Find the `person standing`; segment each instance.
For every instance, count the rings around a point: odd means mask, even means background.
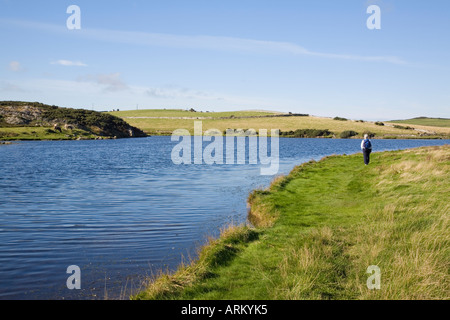
[[[370,162],[370,155],[372,151],[372,144],[367,133],[364,136],[364,140],[362,140],[361,145],[362,153],[363,151],[364,161],[365,165],[368,165]]]

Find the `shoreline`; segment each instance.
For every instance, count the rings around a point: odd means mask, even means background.
[[[151,137],[151,135],[149,135],[145,137],[124,137],[120,138],[116,137],[105,137],[85,138],[80,139],[66,138],[45,139],[31,139],[33,138],[27,139],[17,139],[1,140],[0,138],[0,144],[11,144],[15,142],[19,142],[40,141],[83,141],[104,140],[118,140],[127,139],[144,138]]]
[[[2,140],[0,137],[0,144],[6,144],[11,143],[17,141],[77,141],[100,140],[114,140],[125,139],[144,138],[161,136],[162,137],[171,137],[172,134],[150,134],[144,137],[125,137],[121,138],[107,137],[83,138],[79,139],[67,138],[48,138],[44,139],[36,138],[12,139],[8,139]],[[384,137],[372,137],[371,140],[450,140],[450,137],[442,136],[388,136]],[[325,139],[348,140],[359,140],[364,139],[361,137],[342,138],[338,137],[299,137],[285,136],[281,136],[278,138],[295,139]],[[233,135],[232,137],[240,137],[237,135]],[[227,137],[226,135],[222,135],[222,137]],[[270,135],[267,136],[270,138]]]
[[[236,226],[232,225],[222,229],[220,236],[216,239],[210,239],[207,244],[198,249],[198,257],[187,264],[181,264],[175,272],[171,273],[160,272],[156,278],[149,279],[145,289],[131,298],[136,299],[279,299],[293,298],[284,295],[286,291],[293,295],[295,299],[323,299],[325,293],[322,288],[313,294],[307,290],[302,293],[293,292],[292,283],[284,283],[282,277],[273,275],[272,281],[279,281],[275,296],[265,287],[266,281],[251,272],[255,266],[249,268],[246,264],[253,264],[254,258],[271,270],[276,266],[290,269],[290,264],[282,264],[292,258],[278,252],[287,250],[286,243],[291,247],[293,239],[279,230],[296,234],[296,227],[306,238],[299,242],[316,241],[310,236],[332,240],[330,233],[349,242],[346,246],[359,246],[350,238],[346,238],[347,233],[357,233],[353,226],[361,224],[364,216],[357,210],[350,211],[355,217],[349,218],[344,215],[338,217],[343,221],[335,222],[337,218],[330,214],[308,217],[292,213],[288,214],[279,207],[282,195],[291,202],[289,194],[295,184],[304,185],[314,189],[314,183],[324,183],[323,178],[333,179],[365,198],[372,192],[362,186],[375,183],[370,181],[358,182],[361,172],[369,171],[372,179],[378,182],[380,171],[389,184],[403,185],[392,180],[388,174],[393,167],[415,169],[430,166],[430,157],[433,161],[442,162],[448,170],[450,148],[448,144],[440,147],[422,147],[396,151],[377,152],[372,156],[375,163],[366,168],[361,164],[362,160],[360,154],[325,157],[319,161],[311,161],[295,167],[288,175],[275,178],[269,187],[263,190],[254,190],[248,197],[249,210],[248,219],[253,226],[246,224]],[[354,299],[357,295],[359,286],[352,283],[357,288],[347,289],[343,286],[344,292],[333,292],[333,299]],[[335,206],[336,201],[342,205],[341,200],[330,199],[325,195],[320,195],[321,202],[333,204],[321,210],[347,210],[345,206]],[[349,197],[349,203],[358,202],[346,189],[342,190],[332,185],[330,190],[339,194],[344,198]],[[319,196],[307,188],[309,196],[303,197],[307,204]],[[427,172],[411,170],[407,174],[423,178]],[[384,298],[391,293],[378,294],[369,292],[367,298]],[[408,198],[409,193],[393,194],[392,200]],[[349,172],[337,172],[329,176],[328,171],[336,166]],[[348,261],[342,256],[347,268],[352,269],[354,262]],[[334,280],[324,279],[322,286],[329,286]],[[347,168],[349,164],[358,166],[355,173]],[[403,298],[414,296],[414,292],[403,292]],[[432,177],[443,183],[446,178],[437,176]],[[234,283],[241,283],[233,290],[227,289]],[[336,249],[333,245],[332,250],[342,250],[338,241]],[[441,199],[435,197],[434,201],[442,206]],[[434,185],[429,193],[437,192]],[[383,162],[389,162],[391,167],[386,167]],[[274,263],[272,255],[279,257]],[[335,262],[343,263],[339,256]],[[323,250],[321,244],[315,250]],[[319,254],[318,261],[325,258]],[[394,204],[389,203],[385,205],[389,208]],[[417,221],[407,221],[415,225]],[[364,212],[364,207],[357,208]],[[296,272],[303,272],[300,267]],[[247,281],[249,276],[253,281]],[[302,255],[295,259],[302,259]],[[290,278],[289,273],[284,276]]]

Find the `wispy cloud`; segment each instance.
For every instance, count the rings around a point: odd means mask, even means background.
[[[211,95],[203,91],[193,90],[186,88],[178,86],[170,85],[165,86],[149,88],[144,92],[150,97],[160,99],[176,99],[180,98],[191,99],[205,99],[211,98]]]
[[[367,55],[358,55],[343,53],[321,52],[307,49],[295,43],[274,41],[259,40],[243,38],[201,35],[180,35],[142,32],[84,28],[73,34],[75,36],[106,42],[145,46],[153,46],[207,50],[226,51],[236,52],[240,53],[245,52],[257,54],[285,54],[303,56],[309,56],[321,58],[375,62],[382,62],[394,64],[407,64],[404,60],[396,56],[384,55],[377,56]],[[19,27],[39,29],[47,32],[63,34],[67,34],[67,29],[61,26],[35,22],[0,19],[0,23],[4,23],[13,24]]]
[[[1,81],[0,84],[0,91],[3,92],[25,92],[25,90],[19,86],[15,84],[8,82]]]
[[[58,61],[51,62],[51,64],[65,66],[79,66],[84,67],[88,65],[84,63],[79,61],[61,60],[56,60]]]
[[[105,91],[112,92],[127,90],[130,88],[121,78],[121,73],[112,73],[110,74],[103,74],[89,75],[83,76],[78,78],[78,81],[83,82],[92,82],[97,84],[103,87]]]
[[[120,31],[93,29],[86,29],[79,35],[100,41],[114,42],[119,43],[137,45],[196,49],[258,54],[284,54],[304,56],[310,56],[322,58],[333,59],[351,60],[373,62],[385,62],[395,64],[406,64],[406,62],[400,58],[393,56],[368,56],[348,54],[330,53],[320,52],[309,50],[295,43],[259,40],[232,37],[214,36],[203,36],[205,35],[193,36],[138,32]]]

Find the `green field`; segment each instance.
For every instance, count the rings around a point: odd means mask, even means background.
[[[361,155],[331,156],[317,162],[310,162],[297,167],[287,176],[276,178],[268,189],[254,191],[249,198],[251,209],[249,217],[255,226],[233,226],[224,229],[220,238],[211,240],[199,252],[198,259],[181,266],[175,273],[162,273],[155,279],[150,279],[142,292],[131,298],[143,299],[307,299],[450,299],[450,247],[448,191],[450,187],[450,146],[431,147],[372,154],[372,163],[364,167]],[[380,289],[369,289],[366,284],[370,275],[366,271],[372,265],[379,266],[381,273]]]
[[[415,118],[406,120],[394,120],[390,121],[391,123],[406,124],[413,125],[426,126],[437,127],[450,128],[450,119],[446,118],[437,118],[417,117],[419,118]]]
[[[187,110],[177,109],[149,109],[145,110],[138,110],[107,112],[111,114],[118,116],[122,118],[133,117],[211,117],[215,118],[236,116],[235,117],[259,116],[268,115],[273,115],[278,113],[273,112],[259,111],[246,111],[212,112],[192,112]]]
[[[0,140],[14,141],[19,140],[72,140],[80,138],[85,139],[93,139],[96,137],[90,133],[86,131],[77,129],[71,130],[64,130],[64,129],[60,132],[56,131],[51,127],[45,127],[38,126],[34,127],[0,127]]]
[[[227,129],[254,129],[258,131],[261,129],[266,129],[270,131],[272,129],[279,129],[282,131],[294,131],[298,129],[314,129],[323,130],[327,129],[333,132],[335,137],[339,137],[342,132],[351,130],[359,133],[354,138],[361,138],[365,132],[370,132],[374,133],[376,138],[420,138],[425,136],[429,138],[436,137],[450,137],[450,128],[422,127],[423,131],[401,129],[395,128],[387,123],[383,126],[376,125],[375,122],[365,122],[349,120],[345,121],[338,121],[330,118],[310,116],[266,117],[275,113],[252,111],[226,112],[192,112],[180,110],[138,110],[134,111],[127,111],[111,112],[111,114],[122,118],[131,125],[139,128],[151,135],[169,135],[177,129],[187,129],[192,135],[194,130],[194,121],[202,121],[203,132],[210,129],[216,129],[223,132]],[[256,118],[245,118],[251,116]]]

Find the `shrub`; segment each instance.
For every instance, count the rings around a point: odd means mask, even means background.
[[[374,133],[370,131],[367,131],[363,132],[363,135],[367,134],[369,138],[371,138],[375,137],[376,133]]]
[[[333,119],[333,120],[342,121],[347,121],[348,119],[340,117],[336,117],[334,118]]]
[[[288,137],[307,138],[313,138],[320,137],[329,136],[333,135],[333,132],[332,132],[327,129],[298,129],[294,131],[288,131],[284,132],[280,131],[280,136]]]
[[[0,131],[0,138],[6,138],[15,137],[19,136],[19,134],[12,132],[4,132]]]
[[[382,122],[377,121],[376,123],[375,121],[375,125],[382,126],[384,126],[384,123]]]
[[[414,128],[409,126],[394,125],[393,127],[397,129],[408,130],[414,130]]]
[[[359,133],[352,130],[346,130],[348,131],[344,131],[340,133],[340,138],[347,139],[352,137],[358,135],[358,134]]]
[[[303,117],[307,117],[310,115],[308,114],[294,113],[289,113],[290,116]]]

